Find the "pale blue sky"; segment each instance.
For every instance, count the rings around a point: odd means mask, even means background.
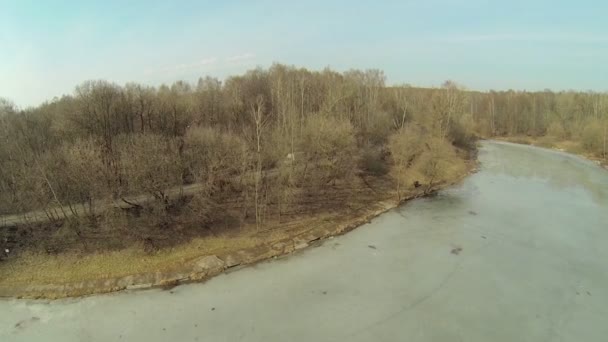
[[[121,83],[132,81],[155,85],[180,79],[193,80],[205,75],[224,77],[259,65],[266,67],[274,61],[317,69],[329,66],[340,71],[352,68],[379,68],[385,71],[389,83],[407,83],[423,86],[434,86],[450,78],[472,89],[567,89],[608,91],[608,2],[604,0],[590,1],[531,0],[527,1],[439,0],[415,1],[156,1],[54,1],[0,0],[0,96],[7,97],[22,107],[38,104],[53,97],[72,92],[76,85],[87,79],[105,79]]]

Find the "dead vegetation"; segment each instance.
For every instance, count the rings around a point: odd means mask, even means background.
[[[33,284],[77,284],[87,280],[110,279],[140,274],[168,274],[180,269],[184,265],[204,255],[227,255],[243,250],[250,250],[308,236],[311,231],[332,231],[348,222],[367,215],[371,212],[382,211],[396,204],[396,195],[393,190],[394,184],[390,179],[367,178],[370,187],[365,186],[360,178],[355,178],[354,182],[348,186],[339,184],[322,192],[318,197],[311,197],[306,200],[307,205],[294,207],[294,211],[286,212],[283,216],[271,215],[258,230],[253,220],[237,228],[229,229],[218,225],[216,234],[195,236],[176,245],[161,247],[150,252],[145,249],[145,241],[141,242],[134,241],[129,247],[100,252],[87,252],[77,249],[51,255],[44,252],[36,252],[29,250],[19,257],[0,264],[0,288],[23,288]],[[408,197],[424,195],[420,189],[413,189],[401,194]],[[462,175],[446,181],[453,182],[458,180]],[[328,200],[320,200],[321,196]],[[167,287],[173,284],[167,282]]]
[[[474,139],[471,122],[465,119],[468,95],[453,83],[425,92],[409,87],[385,87],[383,73],[377,70],[338,72],[327,70],[316,72],[276,64],[267,70],[257,69],[221,82],[206,77],[194,85],[182,82],[156,88],[130,84],[123,87],[103,81],[88,81],[77,87],[75,93],[27,110],[18,110],[4,100],[0,114],[0,215],[42,211],[48,219],[35,223],[22,220],[19,224],[0,226],[0,248],[10,251],[2,255],[0,278],[9,281],[52,272],[69,264],[71,269],[49,275],[47,280],[137,272],[166,267],[177,261],[223,248],[236,248],[294,234],[310,224],[332,223],[387,198],[398,200],[413,192],[427,191],[466,172],[464,166]]]
[[[530,144],[560,149],[574,153],[581,154],[606,164],[608,160],[608,97],[607,93],[566,91],[558,92],[545,91],[539,92],[513,91],[478,93],[471,94],[469,100],[472,106],[477,109],[473,113],[473,117],[475,129],[481,136],[502,138],[515,142]]]

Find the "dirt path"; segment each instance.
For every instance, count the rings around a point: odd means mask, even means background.
[[[144,204],[154,199],[153,195],[139,195],[137,196],[126,196],[122,198],[109,201],[98,200],[93,202],[92,205],[81,203],[70,206],[56,207],[52,207],[46,210],[40,210],[24,213],[0,216],[0,227],[9,227],[22,224],[44,223],[53,220],[60,220],[75,216],[85,216],[91,214],[98,214],[111,207],[118,208],[128,208],[134,205],[139,205]],[[192,185],[180,186],[169,189],[165,193],[170,199],[179,196],[194,194],[202,188],[202,184],[190,184]]]

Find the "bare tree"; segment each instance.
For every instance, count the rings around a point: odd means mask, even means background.
[[[404,127],[407,121],[408,117],[409,102],[407,96],[407,89],[403,86],[393,87],[393,93],[394,99],[397,104],[400,113],[400,115],[393,118],[393,124],[396,129],[400,129]]]
[[[394,168],[397,185],[397,192],[398,200],[401,201],[402,188],[409,178],[406,175],[407,170],[411,167],[416,158],[420,156],[424,150],[424,137],[420,128],[412,125],[402,128],[390,137],[388,146],[391,153],[394,164]]]
[[[254,177],[254,196],[255,212],[256,226],[258,231],[262,222],[262,206],[260,202],[261,198],[260,190],[261,192],[262,170],[262,137],[266,125],[268,121],[264,111],[265,99],[261,96],[257,96],[255,103],[251,104],[250,112],[254,123],[255,137],[255,149],[256,161]]]

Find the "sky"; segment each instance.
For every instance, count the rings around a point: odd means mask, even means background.
[[[608,1],[515,0],[487,1],[480,0],[372,1],[334,1],[328,0],[278,1],[130,1],[108,0],[100,1],[0,0],[0,97],[8,98],[21,108],[37,105],[54,97],[72,93],[76,85],[91,79],[103,79],[122,84],[132,81],[152,85],[182,80],[194,81],[203,76],[224,78],[258,66],[267,67],[275,62],[313,69],[328,67],[338,70],[378,68],[385,72],[389,84],[406,83],[419,86],[438,86],[448,78],[475,90],[540,90],[544,89],[608,91]]]

